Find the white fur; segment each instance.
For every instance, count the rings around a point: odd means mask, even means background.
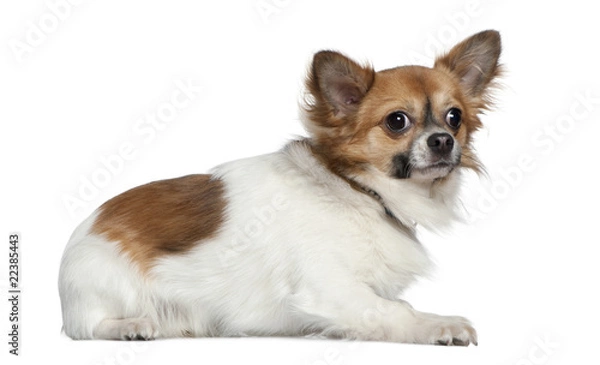
[[[412,235],[385,216],[381,202],[353,188],[321,165],[302,142],[292,142],[279,152],[224,164],[212,172],[225,183],[227,200],[226,221],[216,238],[198,244],[186,255],[164,255],[154,266],[149,275],[143,276],[129,259],[118,251],[116,243],[88,233],[97,215],[92,215],[74,233],[65,251],[61,267],[59,282],[65,333],[75,339],[108,338],[118,339],[187,336],[296,335],[320,334],[348,338],[424,343],[476,342],[475,332],[465,319],[460,317],[444,317],[418,312],[397,297],[416,277],[427,273],[430,263],[425,251]],[[452,211],[457,185],[453,176],[443,190],[434,185],[390,178],[374,170],[368,177],[355,177],[359,183],[378,192],[387,208],[406,225],[420,224],[433,228],[447,223]]]

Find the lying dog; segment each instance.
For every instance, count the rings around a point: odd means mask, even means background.
[[[213,169],[210,175],[193,175],[145,184],[109,200],[75,230],[62,259],[59,283],[65,334],[75,339],[147,339],[184,336],[299,336],[313,334],[353,339],[453,345],[477,344],[476,332],[466,319],[419,312],[397,297],[416,277],[426,272],[431,263],[415,235],[415,225],[436,229],[452,221],[461,167],[477,170],[481,167],[471,145],[473,133],[482,126],[478,115],[490,105],[489,91],[499,73],[500,37],[496,31],[485,31],[468,38],[437,59],[433,68],[406,66],[377,72],[331,50],[315,54],[306,83],[308,93],[303,122],[310,137],[290,142],[279,152],[226,163]]]

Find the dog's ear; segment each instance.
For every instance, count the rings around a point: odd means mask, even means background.
[[[494,78],[498,76],[500,72],[500,67],[498,63],[501,51],[501,41],[500,34],[496,31],[492,30],[488,30],[476,34],[466,39],[452,48],[448,53],[436,59],[434,68],[444,68],[459,78],[461,86],[470,97],[480,97],[484,96],[486,89]]]
[[[323,122],[333,122],[332,118],[338,120],[351,115],[357,111],[360,102],[373,83],[375,72],[371,66],[362,66],[340,53],[332,51],[322,51],[315,54],[306,83],[307,88],[312,97],[310,108],[314,118]]]

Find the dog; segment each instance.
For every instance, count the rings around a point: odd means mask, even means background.
[[[153,182],[131,189],[107,201],[73,232],[60,263],[59,283],[64,333],[73,339],[148,340],[158,338],[218,336],[306,336],[426,344],[461,345],[477,344],[477,332],[466,318],[420,312],[399,297],[404,290],[431,267],[426,251],[417,239],[416,225],[435,231],[447,226],[455,219],[461,170],[483,170],[472,145],[473,133],[482,127],[480,115],[492,106],[491,93],[500,74],[501,39],[498,31],[488,30],[470,36],[436,59],[433,67],[405,66],[375,72],[372,66],[358,63],[334,50],[315,53],[308,72],[302,118],[308,137],[295,139],[276,152],[226,163],[213,169],[210,174],[200,174]]]

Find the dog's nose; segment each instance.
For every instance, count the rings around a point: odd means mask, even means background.
[[[445,155],[452,151],[454,143],[454,139],[450,134],[446,133],[435,133],[429,136],[427,140],[427,144],[432,151],[439,155]]]

